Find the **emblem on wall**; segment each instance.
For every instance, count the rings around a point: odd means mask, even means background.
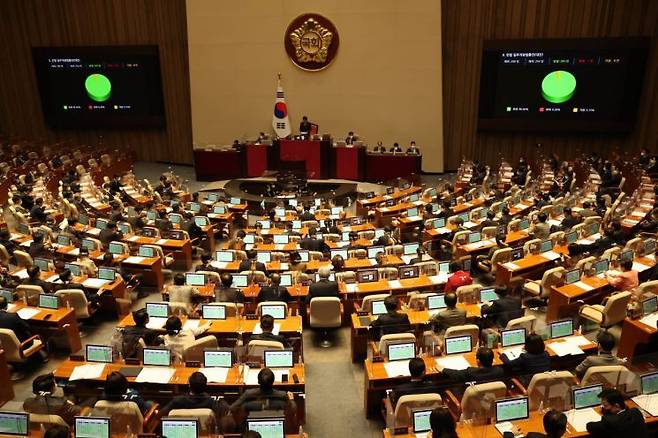
[[[316,71],[324,69],[332,62],[336,55],[339,44],[339,38],[337,30],[333,23],[326,18],[318,14],[314,14],[310,13],[301,15],[293,20],[288,27],[284,39],[284,43],[287,54],[295,65],[305,70],[312,71]]]

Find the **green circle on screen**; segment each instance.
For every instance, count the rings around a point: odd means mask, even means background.
[[[88,96],[93,100],[99,102],[103,102],[109,99],[111,92],[111,84],[109,79],[105,76],[101,74],[92,74],[87,77],[85,81],[85,86]]]
[[[568,101],[574,94],[576,87],[576,79],[573,74],[566,71],[559,70],[550,73],[544,77],[541,85],[543,98],[549,102],[558,104]]]

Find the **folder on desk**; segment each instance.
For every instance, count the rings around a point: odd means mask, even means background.
[[[123,375],[125,377],[137,377],[141,371],[143,367],[126,367],[119,369],[119,373]]]
[[[580,432],[584,432],[587,430],[585,425],[589,422],[595,422],[601,420],[601,415],[596,412],[593,408],[587,408],[583,409],[571,410],[567,412],[567,418],[569,423],[575,431]]]
[[[105,368],[105,363],[100,363],[98,364],[88,364],[75,367],[72,372],[69,378],[69,381],[82,380],[90,380],[97,379],[101,377]]]
[[[358,318],[361,326],[366,327],[370,324],[372,320],[370,316],[359,316]]]
[[[658,394],[652,394],[648,395],[639,395],[632,398],[632,399],[639,407],[653,416],[658,416]]]
[[[452,355],[454,356],[449,356],[437,358],[436,361],[437,365],[441,367],[456,370],[462,370],[467,369],[470,365],[466,359],[461,355]]]
[[[231,368],[215,367],[210,368],[203,368],[199,369],[200,373],[204,374],[208,382],[221,383],[225,383],[227,379],[228,373]]]

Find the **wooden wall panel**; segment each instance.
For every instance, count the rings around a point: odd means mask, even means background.
[[[52,141],[69,140],[75,143],[97,144],[101,135],[105,145],[121,145],[134,147],[140,160],[192,163],[192,143],[186,13],[185,0],[3,0],[0,5],[0,133]],[[32,60],[31,46],[73,46],[78,45],[159,45],[160,59],[166,117],[165,129],[111,130],[51,130],[44,123]]]
[[[442,0],[443,23],[444,161],[446,170],[456,169],[463,157],[475,158],[492,165],[497,164],[501,156],[514,160],[521,156],[532,157],[537,155],[537,143],[541,143],[545,153],[556,152],[563,158],[573,158],[579,151],[598,151],[605,154],[615,150],[632,153],[643,146],[658,150],[658,20],[658,1],[652,0]],[[482,43],[486,39],[609,37],[621,37],[625,36],[653,36],[645,78],[643,95],[641,100],[635,129],[627,136],[518,133],[477,132],[477,121]]]

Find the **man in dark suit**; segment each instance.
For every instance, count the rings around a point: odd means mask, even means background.
[[[393,230],[390,226],[386,226],[384,230],[384,234],[374,241],[372,245],[375,246],[387,246],[394,245],[395,241],[392,236]]]
[[[587,423],[586,428],[590,435],[594,438],[620,437],[625,436],[636,438],[648,438],[649,434],[647,430],[643,416],[637,408],[628,408],[621,393],[615,389],[604,389],[599,396],[601,400],[601,406],[602,416],[601,421]]]
[[[386,148],[381,141],[378,141],[376,145],[373,150],[373,152],[378,153],[384,153],[386,152]]]
[[[263,368],[258,375],[258,388],[245,390],[241,396],[230,406],[230,411],[236,411],[240,408],[248,413],[249,412],[259,410],[286,410],[291,404],[285,391],[275,390],[273,386],[275,379],[274,373],[268,368]],[[290,407],[290,411],[294,411],[294,407]]]
[[[0,297],[0,328],[12,330],[20,342],[24,342],[33,335],[28,324],[15,313],[7,312],[7,301],[5,297]]]
[[[409,362],[409,370],[411,377],[410,382],[405,383],[395,386],[390,393],[390,400],[393,407],[395,407],[400,397],[407,395],[434,393],[438,393],[438,389],[432,386],[432,383],[424,381],[426,367],[423,359],[417,357],[411,359]]]
[[[460,325],[464,325],[466,322],[466,310],[456,308],[457,302],[457,295],[451,292],[444,295],[444,299],[446,306],[446,308],[440,311],[431,318],[431,323],[435,332],[439,333],[445,331],[447,328]]]
[[[388,313],[379,316],[376,320],[371,322],[370,325],[373,329],[379,329],[379,336],[387,334],[400,333],[410,331],[411,327],[408,315],[397,311],[399,303],[397,297],[390,295],[384,301],[384,305]]]
[[[34,201],[34,205],[30,211],[30,216],[32,219],[41,223],[45,223],[47,221],[48,217],[45,212],[43,206],[43,198],[38,198]]]
[[[487,347],[479,347],[476,354],[477,367],[469,367],[463,370],[456,370],[445,368],[441,371],[448,379],[459,382],[471,382],[469,381],[483,382],[497,380],[503,378],[504,374],[504,369],[498,366],[494,367],[493,365],[494,355],[493,351]]]
[[[253,334],[250,338],[250,340],[255,340],[272,341],[279,342],[286,348],[291,347],[288,341],[283,335],[277,335],[273,334],[274,324],[274,318],[270,315],[262,315],[260,321],[260,326],[263,332],[259,334]]]
[[[300,241],[300,248],[310,251],[317,251],[322,252],[329,251],[328,245],[324,241],[320,239],[315,239],[316,233],[316,228],[310,228],[308,234],[309,235]]]
[[[499,222],[500,225],[507,225],[513,218],[508,207],[504,206],[501,211],[501,216]]]
[[[144,208],[140,205],[136,205],[135,208],[135,216],[129,217],[127,221],[131,226],[134,232],[140,230],[147,225],[143,211]]]
[[[358,138],[354,133],[353,131],[349,131],[348,135],[345,140],[345,144],[348,145],[353,145],[354,143]]]
[[[561,438],[566,433],[567,425],[567,416],[562,412],[551,409],[543,415],[543,426],[546,433],[530,432],[525,435],[525,438]],[[503,438],[514,438],[515,434],[512,432],[506,431],[503,435]]]
[[[589,355],[575,368],[575,375],[582,379],[586,372],[590,367],[597,366],[617,365],[624,364],[624,361],[613,354],[612,351],[615,345],[615,339],[613,335],[606,331],[602,331],[597,335],[598,353],[595,355]]]
[[[44,243],[44,236],[42,232],[38,232],[33,235],[33,240],[30,244],[28,251],[31,257],[35,258],[36,257],[48,257],[49,253],[48,249]]]
[[[314,214],[310,212],[310,205],[306,204],[305,204],[303,208],[304,211],[302,213],[299,217],[301,221],[310,221],[315,220],[315,216]]]
[[[239,272],[246,271],[263,271],[267,276],[267,270],[265,264],[257,261],[257,251],[253,250],[246,251],[247,259],[242,261],[239,266]]]
[[[331,271],[328,266],[323,266],[318,271],[319,281],[310,285],[308,294],[306,298],[306,304],[310,303],[311,299],[317,297],[336,297],[340,298],[338,283],[335,281],[330,281],[329,278]]]
[[[34,265],[27,269],[28,278],[24,279],[20,284],[27,285],[40,286],[44,292],[44,293],[48,293],[51,289],[51,284],[45,281],[40,279],[40,267]]]
[[[506,286],[500,286],[495,289],[498,299],[494,301],[489,305],[486,304],[481,307],[481,314],[484,320],[486,326],[492,326],[502,328],[506,327],[507,323],[512,319],[517,318],[522,316],[521,302],[520,298],[508,296],[508,290]]]
[[[406,154],[411,155],[421,155],[420,150],[416,145],[415,141],[411,141],[409,148],[406,150]]]
[[[565,207],[563,210],[564,217],[561,224],[562,229],[567,230],[571,229],[574,226],[581,222],[580,216],[572,214],[572,209],[569,207]]]
[[[486,219],[480,224],[482,228],[496,226],[498,225],[498,223],[495,219],[495,214],[493,211],[489,210],[490,211],[487,211]]]
[[[390,150],[390,152],[395,153],[402,153],[403,151],[399,144],[396,142],[395,142]]]
[[[258,302],[269,301],[282,301],[286,303],[290,301],[291,297],[289,293],[285,287],[281,287],[280,284],[281,278],[279,274],[273,273],[270,278],[270,285],[262,286],[258,295]]]
[[[303,116],[299,126],[300,135],[304,137],[304,138],[308,138],[311,128],[311,124],[308,119],[307,116]]]
[[[215,302],[223,302],[244,303],[244,295],[239,289],[232,287],[233,279],[232,274],[225,272],[220,275],[220,284],[215,285]]]
[[[229,405],[223,400],[216,400],[207,393],[207,378],[202,372],[194,372],[189,378],[188,382],[189,390],[189,394],[176,396],[166,405],[160,411],[161,416],[166,416],[170,411],[178,409],[211,409],[214,413],[217,419],[224,417],[228,412]]]
[[[158,212],[159,216],[155,221],[155,226],[162,232],[166,232],[170,231],[173,227],[173,225],[169,219],[168,220],[167,214],[165,210],[162,210]]]
[[[115,241],[119,241],[123,238],[123,234],[117,230],[117,224],[113,221],[109,221],[105,229],[101,230],[99,235],[99,239],[105,248],[107,248],[110,242]]]

